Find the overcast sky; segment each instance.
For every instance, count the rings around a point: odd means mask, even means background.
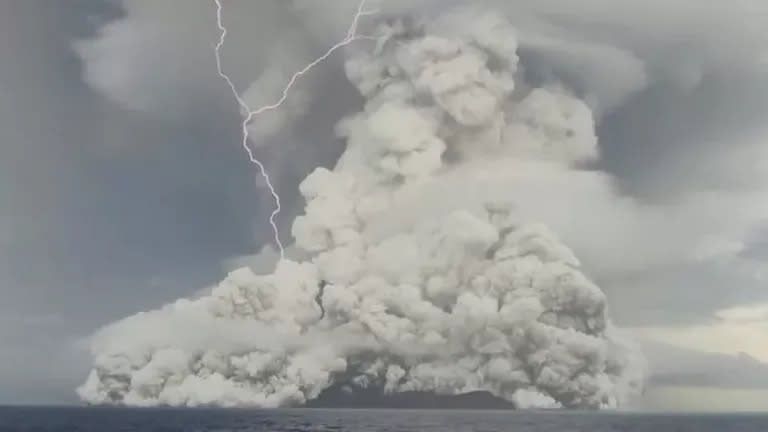
[[[271,235],[264,221],[272,203],[238,144],[238,111],[225,84],[216,76],[212,48],[216,38],[214,7],[208,1],[72,0],[67,2],[0,0],[0,367],[0,403],[76,403],[74,388],[82,381],[90,365],[81,342],[96,329],[120,318],[192,294],[220,280],[235,259],[258,252]],[[711,191],[751,204],[768,188],[768,172],[765,121],[768,109],[768,9],[761,0],[703,2],[699,0],[653,1],[500,1],[481,2],[511,12],[525,42],[520,54],[531,83],[554,77],[590,101],[599,116],[598,134],[603,157],[596,168],[614,175],[619,193],[648,204],[680,203]],[[768,235],[751,205],[730,206],[730,200],[714,214],[686,214],[692,226],[718,220],[749,220],[748,236],[732,243],[717,240],[701,261],[670,261],[620,273],[602,271],[599,263],[592,263],[597,281],[608,294],[614,320],[648,341],[648,355],[656,368],[655,387],[674,386],[689,406],[719,408],[709,397],[698,401],[684,389],[699,386],[717,401],[723,391],[768,391],[768,291],[765,287]],[[237,83],[257,97],[273,94],[281,77],[318,54],[342,34],[354,2],[334,0],[333,7],[318,7],[317,2],[241,1],[226,2],[231,33],[224,59]],[[332,132],[335,121],[361,104],[342,72],[341,56],[336,55],[298,87],[284,114],[269,121],[254,142],[274,176],[287,208],[279,220],[285,238],[298,202],[296,184],[313,166],[331,166],[343,148]],[[383,12],[399,13],[412,3],[392,0]],[[671,402],[667,392],[647,403],[654,408]],[[428,11],[437,2],[421,1],[414,6]]]

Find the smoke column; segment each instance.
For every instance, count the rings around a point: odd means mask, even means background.
[[[521,80],[516,33],[503,16],[474,9],[456,9],[430,20],[392,20],[380,24],[380,38],[368,49],[351,52],[345,66],[347,76],[366,100],[363,109],[339,122],[336,133],[346,141],[346,150],[332,171],[319,167],[299,185],[307,207],[291,226],[296,247],[306,253],[306,261],[280,260],[272,274],[256,275],[248,267],[234,271],[205,297],[178,301],[155,311],[138,314],[106,327],[93,338],[94,366],[78,393],[85,402],[100,404],[199,406],[204,405],[273,407],[301,405],[334,385],[350,390],[377,389],[384,393],[415,391],[451,395],[483,390],[522,407],[602,408],[620,406],[642,388],[645,370],[641,355],[608,320],[605,294],[583,272],[578,258],[544,225],[525,219],[508,189],[516,180],[554,173],[565,176],[580,172],[580,164],[599,158],[592,113],[585,103],[559,87],[530,88]]]

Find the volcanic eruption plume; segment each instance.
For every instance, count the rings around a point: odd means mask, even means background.
[[[483,390],[521,407],[617,407],[641,388],[644,370],[640,355],[608,321],[605,294],[582,272],[579,260],[545,225],[529,220],[513,194],[506,193],[516,179],[581,172],[581,165],[599,157],[591,110],[586,104],[560,87],[531,88],[519,77],[516,32],[501,15],[472,9],[455,9],[429,21],[391,19],[379,25],[378,40],[350,52],[344,69],[365,100],[363,109],[338,123],[337,131],[347,148],[333,170],[318,167],[299,186],[307,207],[291,226],[296,246],[305,258],[280,260],[272,274],[256,275],[248,267],[234,271],[207,295],[193,300],[181,300],[155,311],[139,314],[108,326],[93,338],[94,367],[78,392],[83,400],[96,404],[278,407],[304,404],[331,387],[378,389],[385,393],[412,391],[451,395]]]

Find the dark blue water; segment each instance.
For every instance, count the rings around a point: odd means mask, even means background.
[[[607,414],[560,412],[468,411],[362,410],[223,410],[203,409],[199,410],[80,408],[0,408],[0,431],[71,432],[81,431],[110,432],[156,431],[161,432],[190,431],[194,432],[231,431],[303,432],[308,431],[361,432],[420,432],[424,431],[475,432],[694,432],[768,432],[768,416],[756,415],[665,415],[639,414]]]

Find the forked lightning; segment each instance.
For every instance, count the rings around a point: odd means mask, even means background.
[[[251,163],[257,165],[261,175],[274,200],[275,206],[269,218],[269,222],[273,230],[275,243],[279,250],[280,258],[284,260],[285,252],[280,237],[276,219],[281,210],[280,196],[277,192],[263,163],[256,158],[248,143],[249,136],[248,125],[255,117],[264,112],[280,108],[288,97],[291,89],[298,79],[329,57],[336,51],[357,39],[357,30],[361,17],[373,14],[377,11],[365,10],[366,0],[361,0],[344,39],[332,46],[322,55],[298,71],[294,73],[283,90],[280,98],[273,103],[252,109],[239,94],[232,80],[223,70],[221,58],[221,50],[224,44],[227,32],[222,19],[222,7],[221,0],[215,0],[217,25],[221,35],[215,47],[215,56],[218,75],[226,81],[242,111],[245,113],[241,124],[242,132],[242,146],[245,150]]]

